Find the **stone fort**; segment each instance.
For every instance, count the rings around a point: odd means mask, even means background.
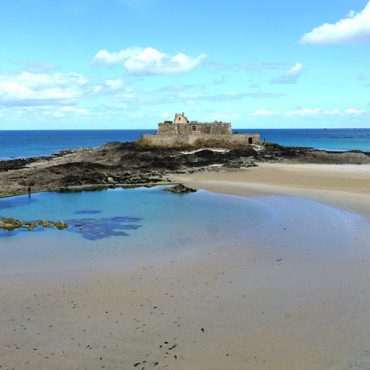
[[[142,135],[141,141],[152,145],[159,146],[188,145],[196,145],[197,143],[206,143],[208,141],[212,143],[226,144],[241,144],[243,145],[260,144],[260,134],[245,134],[233,133],[232,130],[231,123],[221,122],[205,122],[191,121],[186,117],[184,113],[176,113],[173,121],[165,121],[158,124],[158,129],[157,134],[146,134]]]

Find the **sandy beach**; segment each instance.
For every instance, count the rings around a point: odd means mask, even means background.
[[[32,369],[210,369],[348,369],[353,368],[364,369],[369,366],[370,335],[368,327],[370,289],[368,283],[370,259],[370,251],[363,251],[353,238],[350,250],[341,250],[327,255],[308,243],[299,251],[287,249],[287,240],[270,247],[263,240],[260,245],[205,246],[153,262],[149,258],[132,264],[131,269],[97,269],[93,271],[67,271],[60,273],[20,275],[1,279],[1,364],[3,368]],[[365,231],[355,239],[362,243],[366,238]]]
[[[118,256],[100,266],[90,261],[75,267],[71,265],[53,269],[52,255],[43,262],[48,269],[2,275],[0,281],[1,314],[0,365],[5,369],[188,369],[199,370],[280,369],[309,370],[368,369],[370,365],[370,332],[368,328],[370,313],[370,268],[369,221],[367,217],[369,166],[332,166],[263,165],[259,168],[232,172],[206,173],[179,178],[189,186],[236,195],[247,195],[271,214],[263,225],[231,238],[228,242],[187,246],[184,250],[168,250],[163,256],[154,251],[143,256],[126,256],[122,267],[116,266]],[[65,241],[51,241],[40,236],[39,242],[46,241],[60,252]],[[22,241],[15,240],[11,248],[17,248]]]
[[[173,180],[182,182],[186,185],[219,193],[239,195],[256,195],[277,194],[302,196],[327,203],[337,207],[341,207],[365,214],[370,215],[370,165],[340,165],[318,164],[281,164],[261,163],[256,167],[243,170],[212,172],[206,172],[190,175],[173,177]]]
[[[0,0],[0,370],[370,370],[370,0],[314,1],[108,0]]]

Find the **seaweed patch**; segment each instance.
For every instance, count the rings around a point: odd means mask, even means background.
[[[21,232],[30,231],[28,232],[42,231],[46,228],[53,228],[79,234],[84,238],[88,240],[99,240],[116,236],[129,236],[128,231],[131,230],[136,230],[142,226],[137,223],[143,219],[136,217],[117,216],[109,218],[84,218],[67,220],[66,222],[57,222],[41,220],[33,221],[22,221],[9,217],[0,218],[0,237],[7,237],[14,236]]]
[[[90,240],[99,240],[115,236],[130,236],[126,231],[132,230],[136,230],[142,226],[138,224],[135,224],[143,219],[135,217],[130,217],[116,216],[118,217],[104,218],[87,218],[66,220],[69,226],[66,230],[70,232],[76,233],[80,234],[83,238]]]

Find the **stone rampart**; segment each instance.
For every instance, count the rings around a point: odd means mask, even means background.
[[[175,135],[178,133],[177,129],[177,125],[172,124],[174,123],[163,122],[158,124],[158,135]]]
[[[162,134],[158,135],[150,134],[143,134],[141,140],[142,142],[150,145],[159,146],[193,145],[195,145],[200,142],[207,144],[207,142],[213,143],[217,142],[227,144],[238,144],[242,145],[253,144],[260,144],[260,134],[240,134],[224,135],[214,134],[216,135],[208,134],[189,134],[168,135]]]

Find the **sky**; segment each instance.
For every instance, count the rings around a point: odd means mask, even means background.
[[[176,112],[184,112],[191,120],[232,122],[234,128],[370,128],[370,0],[258,0],[46,0],[0,0],[0,130],[41,129],[154,129],[160,121],[171,120]]]

